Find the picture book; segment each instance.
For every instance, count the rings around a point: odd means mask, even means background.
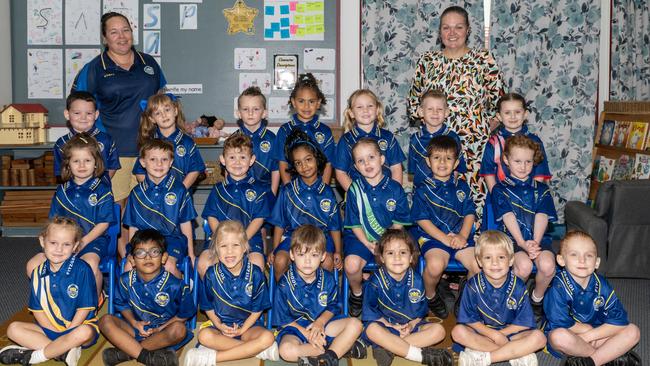
[[[608,181],[612,179],[612,175],[614,168],[615,163],[615,159],[611,159],[601,156],[599,158],[598,169],[596,179],[597,181],[602,182]]]
[[[616,162],[613,172],[612,177],[613,180],[629,180],[633,178],[634,163],[633,159],[628,155],[621,155]]]
[[[612,142],[612,138],[614,134],[614,130],[616,122],[612,120],[604,120],[602,126],[600,137],[599,144],[609,146]]]
[[[650,155],[640,154],[636,154],[636,158],[634,166],[634,179],[650,179]]]
[[[613,138],[612,146],[625,148],[627,143],[628,135],[631,123],[627,121],[616,121]]]
[[[632,122],[629,131],[627,144],[627,148],[641,150],[643,150],[645,143],[646,137],[648,130],[648,123],[640,122]]]

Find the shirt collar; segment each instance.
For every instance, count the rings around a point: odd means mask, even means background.
[[[442,135],[446,135],[446,133],[448,129],[447,124],[443,123],[440,129],[433,133],[430,133],[427,129],[425,124],[421,125],[419,133],[420,133],[420,137],[423,138],[429,139],[436,136]]]
[[[222,282],[226,279],[232,280],[235,279],[240,279],[246,282],[251,282],[252,280],[253,267],[252,266],[253,264],[249,262],[247,255],[244,255],[242,262],[242,269],[238,275],[233,274],[222,262],[218,262],[216,269],[216,274]]]
[[[67,190],[71,189],[76,187],[85,188],[89,190],[93,190],[98,186],[101,181],[101,178],[97,177],[89,179],[87,181],[80,185],[76,184],[73,179],[71,179],[64,183],[64,189]]]
[[[107,47],[100,55],[100,59],[102,63],[102,67],[106,70],[110,69],[115,70],[119,69],[124,70],[121,68],[119,68],[117,64],[111,59],[107,53]],[[138,52],[132,45],[131,50],[134,54],[134,61],[133,65],[140,63],[146,65],[144,58],[140,52]]]
[[[315,114],[311,120],[307,122],[304,122],[299,119],[297,114],[293,114],[291,119],[290,122],[292,126],[310,126],[316,129],[320,126],[319,115]]]
[[[73,266],[77,259],[76,255],[73,255],[67,259],[61,266],[57,272],[54,272],[51,270],[49,260],[46,260],[42,265],[39,273],[39,277],[44,277],[48,276],[53,273],[61,274],[65,274],[66,276],[70,275]]]
[[[360,175],[360,180],[362,183],[364,190],[369,190],[378,189],[383,191],[383,190],[387,188],[388,184],[390,183],[391,177],[386,174],[384,174],[382,179],[380,181],[376,186],[372,186],[365,177],[364,177]]]
[[[167,137],[163,136],[163,135],[158,127],[156,127],[155,134],[155,138],[158,138],[166,140],[171,141],[173,142],[174,146],[178,145],[181,140],[183,135],[182,131],[178,128],[171,134]]]
[[[261,122],[260,127],[255,131],[251,131],[246,127],[241,119],[237,120],[237,124],[241,133],[250,137],[255,137],[263,138],[267,131],[267,128],[268,122],[266,119],[262,119]]]
[[[563,268],[559,273],[563,285],[568,294],[572,297],[577,289],[578,291],[583,290],[581,286],[576,282],[572,276],[566,269],[567,268]],[[598,277],[595,272],[591,276],[588,283],[586,288],[584,290],[596,292],[600,297],[601,293],[602,286]]]
[[[454,176],[451,177],[446,181],[439,180],[432,176],[430,176],[425,179],[424,183],[427,185],[431,186],[434,188],[449,186],[455,186],[457,183],[457,178],[453,177]]]
[[[385,292],[389,293],[390,287],[401,286],[405,285],[409,288],[413,288],[415,278],[414,273],[412,268],[409,268],[402,279],[399,281],[395,279],[382,267],[376,272],[382,285],[387,291]]]
[[[301,177],[295,177],[294,180],[293,186],[297,193],[304,190],[312,191],[316,190],[319,194],[323,190],[325,185],[323,182],[321,177],[318,177],[316,181],[311,185],[307,185]]]
[[[162,179],[160,183],[156,185],[149,177],[149,176],[145,174],[145,178],[142,183],[141,182],[143,188],[145,191],[149,189],[159,187],[163,187],[167,190],[169,190],[172,186],[176,178],[175,179],[175,174],[172,174],[171,169],[166,176]]]
[[[132,286],[136,283],[140,283],[146,285],[151,284],[155,284],[156,293],[162,290],[168,282],[169,278],[172,275],[163,268],[165,267],[161,267],[159,274],[155,277],[148,281],[144,281],[137,273],[137,271],[134,267],[129,273],[129,285]]]
[[[506,139],[515,135],[527,135],[528,133],[528,128],[526,124],[523,124],[521,129],[517,132],[513,133],[509,131],[502,125],[497,129],[497,133],[505,139]]]
[[[375,122],[370,132],[367,132],[363,130],[356,125],[354,127],[350,132],[357,139],[359,139],[363,137],[372,136],[376,136],[377,138],[381,138],[381,128],[379,128],[378,124]]]
[[[254,181],[254,177],[252,175],[250,169],[247,174],[243,179],[239,180],[235,180],[229,175],[226,176],[225,180],[225,184],[228,185],[238,185],[246,183],[250,183],[251,185]]]
[[[288,282],[292,290],[295,290],[295,288],[302,288],[309,287],[315,285],[321,291],[323,290],[325,282],[324,277],[324,270],[320,266],[316,271],[316,277],[314,281],[310,283],[308,283],[301,277],[296,268],[294,263],[292,263],[287,273]]]
[[[514,187],[535,186],[535,182],[531,173],[526,180],[521,180],[514,177],[510,174],[509,170],[506,169],[506,176],[503,182],[505,184],[512,187]]]

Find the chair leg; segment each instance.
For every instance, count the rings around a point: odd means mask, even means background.
[[[269,292],[271,307],[267,312],[267,319],[266,325],[268,330],[272,330],[272,321],[274,293],[275,287],[274,266],[270,264],[269,271]]]
[[[343,296],[343,314],[347,316],[349,312],[349,281],[344,271],[343,274],[342,288]]]
[[[114,315],[114,305],[115,283],[115,259],[110,259],[108,263],[109,288],[108,291],[108,314]]]

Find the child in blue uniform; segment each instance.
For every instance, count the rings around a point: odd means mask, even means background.
[[[39,234],[40,245],[47,260],[36,268],[31,275],[30,293],[28,307],[29,311],[33,313],[36,323],[15,321],[7,327],[7,337],[17,344],[5,347],[0,352],[0,364],[13,364],[18,363],[24,365],[40,363],[52,359],[63,361],[69,366],[76,366],[81,354],[81,349],[94,345],[99,335],[96,323],[95,313],[97,305],[97,295],[92,271],[88,264],[73,255],[82,238],[82,230],[73,219],[62,217],[53,217]]]
[[[630,323],[626,312],[612,287],[604,277],[595,273],[600,263],[595,242],[588,234],[580,231],[574,231],[567,234],[561,242],[560,252],[557,256],[558,263],[562,268],[555,276],[544,298],[544,307],[546,315],[545,331],[548,338],[547,350],[556,357],[560,357],[560,353],[568,357],[565,364],[571,366],[627,365],[633,366],[641,365],[641,358],[631,350],[640,340],[640,329],[635,325]]]
[[[184,117],[181,105],[177,97],[170,93],[166,94],[160,93],[150,96],[142,113],[137,145],[141,148],[150,139],[161,139],[172,143],[174,152],[172,170],[181,179],[184,186],[189,189],[194,183],[201,172],[205,171],[205,165],[198,149],[193,139],[183,131]],[[137,177],[139,182],[143,182],[145,175],[145,170],[140,162],[136,161],[132,171]]]
[[[377,251],[382,263],[380,269],[373,273],[365,286],[362,319],[366,325],[365,336],[374,344],[373,355],[379,366],[390,366],[395,355],[430,366],[452,366],[452,356],[447,350],[430,348],[445,339],[445,330],[441,324],[430,323],[424,320],[428,312],[422,277],[412,267],[417,257],[417,252],[412,238],[404,229],[387,229],[377,244]]]
[[[276,143],[274,149],[275,158],[279,163],[279,171],[282,185],[289,183],[292,177],[288,170],[292,162],[287,160],[285,152],[286,141],[293,130],[298,129],[307,134],[326,158],[326,163],[322,173],[323,182],[330,183],[332,176],[332,168],[331,163],[335,161],[335,143],[329,126],[320,122],[318,112],[322,105],[326,105],[326,99],[319,87],[316,78],[310,73],[300,75],[290,96],[289,103],[294,113],[290,121],[282,125],[278,130]]]
[[[416,189],[411,210],[412,220],[418,223],[416,233],[426,265],[423,275],[429,307],[434,315],[443,319],[448,316],[448,310],[437,288],[440,279],[451,258],[459,260],[468,271],[468,278],[480,271],[474,258],[474,240],[471,234],[475,218],[476,206],[471,197],[469,186],[465,181],[454,177],[454,170],[459,166],[459,146],[451,136],[439,135],[432,138],[428,146],[426,163],[432,173],[432,177],[426,177]]]
[[[336,160],[332,163],[335,169],[336,179],[346,192],[352,182],[358,175],[352,153],[352,149],[361,138],[371,138],[376,141],[385,160],[384,163],[389,170],[391,178],[400,184],[402,183],[402,163],[405,157],[397,140],[391,132],[382,128],[384,124],[383,113],[383,106],[374,93],[367,89],[358,89],[348,99],[348,105],[344,113],[345,119],[344,125],[345,133],[338,142],[336,153]]]
[[[262,312],[271,306],[264,271],[250,262],[247,257],[248,246],[246,233],[241,223],[237,221],[226,220],[219,223],[215,230],[209,249],[219,260],[207,270],[202,279],[200,307],[205,311],[209,320],[202,324],[197,337],[202,347],[189,350],[183,363],[188,366],[197,365],[214,365],[221,362],[245,359],[256,355],[262,359],[278,360],[278,349],[272,333],[264,327],[261,318]]]
[[[268,121],[267,120],[266,98],[262,93],[259,87],[253,86],[244,90],[238,98],[237,121],[239,128],[235,133],[248,136],[252,140],[253,152],[255,159],[254,163],[251,167],[251,174],[257,181],[270,187],[271,190],[275,196],[278,191],[280,178],[279,174],[278,161],[274,153],[274,149],[276,145],[276,134],[267,128]]]
[[[437,136],[444,135],[450,136],[457,142],[460,153],[459,162],[455,172],[460,173],[464,173],[467,171],[461,141],[457,134],[446,125],[445,122],[450,113],[449,111],[446,94],[442,91],[438,90],[429,90],[422,95],[420,99],[420,105],[416,111],[422,120],[422,124],[419,130],[411,136],[409,147],[408,173],[413,175],[413,181],[415,188],[423,183],[426,178],[433,177],[431,170],[426,162],[428,159],[427,148],[432,138]]]
[[[476,259],[483,271],[468,280],[462,296],[456,325],[451,332],[453,340],[466,348],[459,354],[459,366],[489,366],[491,362],[508,361],[514,366],[537,365],[536,351],[544,347],[546,340],[543,333],[537,328],[524,281],[516,276],[511,269],[514,259],[514,250],[512,240],[501,231],[484,231],[476,242],[475,251]]]
[[[99,265],[102,258],[116,253],[108,253],[109,239],[107,229],[115,220],[113,208],[113,196],[111,192],[110,182],[103,178],[105,166],[101,156],[100,147],[98,143],[90,134],[83,132],[75,135],[63,146],[63,156],[62,178],[65,182],[58,186],[51,202],[49,217],[61,216],[73,219],[82,228],[83,236],[79,244],[77,256],[89,264],[95,277],[96,287],[99,296],[102,286],[102,274],[99,269]],[[38,254],[28,262],[27,267],[28,277],[32,273],[35,267],[45,261],[44,254]]]
[[[252,175],[252,168],[256,161],[251,140],[248,136],[241,134],[233,134],[225,140],[220,162],[224,165],[228,174],[222,182],[216,183],[209,195],[201,217],[207,219],[213,233],[219,222],[226,220],[233,220],[241,222],[245,227],[250,249],[248,257],[252,263],[263,269],[265,268],[264,253],[264,245],[261,230],[264,220],[270,216],[270,203],[273,199],[268,184],[258,182]],[[199,259],[198,269],[200,274],[204,273],[206,268],[214,263],[213,251],[204,250]]]
[[[346,194],[346,210],[344,224],[345,228],[343,238],[345,254],[344,268],[350,284],[350,315],[356,317],[360,316],[362,305],[362,271],[367,262],[374,263],[376,243],[387,228],[401,228],[405,225],[410,225],[410,210],[407,197],[401,185],[389,176],[385,175],[383,167],[385,160],[379,145],[375,139],[370,137],[362,137],[355,144],[351,152],[353,156],[354,166],[360,175],[353,180]]]
[[[56,176],[61,176],[61,172],[63,161],[63,148],[68,141],[77,134],[82,132],[86,132],[95,138],[99,144],[101,155],[105,169],[104,175],[109,183],[111,178],[120,167],[119,158],[116,148],[115,143],[110,135],[100,130],[95,126],[95,122],[99,115],[99,112],[96,107],[96,100],[92,94],[84,91],[77,91],[71,93],[66,100],[66,108],[64,112],[69,133],[59,138],[54,145],[54,171]]]
[[[272,323],[279,328],[276,338],[279,343],[279,351],[281,358],[292,363],[298,361],[300,365],[337,366],[340,358],[346,355],[356,358],[365,358],[365,346],[357,340],[362,330],[362,324],[358,319],[348,317],[342,314],[338,295],[338,284],[332,273],[323,269],[320,265],[325,258],[326,240],[322,230],[315,226],[306,224],[296,229],[291,239],[290,255],[293,262],[288,270],[278,282],[274,296]]]
[[[175,352],[167,348],[175,345],[185,339],[187,332],[193,332],[187,328],[185,321],[197,313],[189,286],[163,269],[163,264],[167,259],[164,237],[155,229],[146,229],[136,232],[131,241],[131,255],[129,259],[134,269],[121,274],[116,287],[115,300],[115,309],[122,314],[122,318],[108,314],[103,316],[99,322],[99,328],[106,338],[115,346],[104,350],[102,355],[104,366],[111,366],[134,359],[143,364],[152,366],[177,365],[178,361]]]
[[[132,190],[129,196],[123,217],[123,224],[129,227],[129,240],[139,230],[149,228],[157,229],[164,236],[169,256],[164,266],[167,271],[181,279],[182,275],[175,265],[184,259],[187,254],[193,262],[194,258],[192,222],[197,215],[193,205],[192,199],[187,189],[178,179],[177,174],[170,174],[174,153],[173,145],[169,142],[157,139],[153,139],[146,142],[140,149],[140,163],[145,169],[147,173],[145,179]],[[120,246],[119,251],[122,257],[126,257],[126,248]],[[127,262],[126,270],[132,269]]]
[[[539,137],[533,133],[528,131],[528,127],[524,124],[528,116],[528,109],[526,101],[523,96],[517,93],[507,93],[501,97],[497,105],[497,119],[502,123],[494,132],[486,144],[479,173],[479,175],[484,177],[489,190],[491,193],[495,184],[504,180],[508,174],[507,167],[504,161],[503,156],[506,138],[516,135],[522,135],[529,138],[538,144],[543,158],[541,162],[535,165],[531,173],[534,180],[541,182],[546,183],[550,180],[551,176],[544,148],[543,143]]]
[[[331,271],[334,267],[342,269],[341,244],[341,219],[338,205],[333,190],[321,177],[323,171],[326,165],[326,159],[322,152],[312,140],[302,130],[294,130],[287,140],[286,149],[287,160],[292,163],[291,173],[295,178],[289,183],[282,187],[268,222],[275,226],[273,239],[274,251],[269,257],[269,262],[274,264],[276,281],[280,278],[288,268],[289,262],[289,248],[293,231],[302,224],[311,224],[317,226],[325,233],[327,240],[325,259],[322,267]]]

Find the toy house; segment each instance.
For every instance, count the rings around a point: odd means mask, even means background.
[[[25,144],[46,143],[46,133],[48,110],[40,104],[11,104],[3,108],[0,114],[0,143],[5,144]]]

